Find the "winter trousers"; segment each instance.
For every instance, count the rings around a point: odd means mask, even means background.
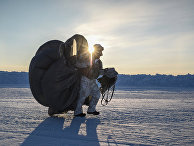
[[[78,99],[76,108],[74,112],[74,115],[79,115],[77,114],[83,113],[82,105],[84,104],[85,100],[88,96],[92,96],[92,98],[89,104],[88,111],[88,112],[92,112],[96,111],[96,106],[100,97],[100,91],[98,85],[96,83],[96,79],[94,79],[90,80],[90,79],[84,76],[82,76],[81,79],[80,88],[79,97]]]

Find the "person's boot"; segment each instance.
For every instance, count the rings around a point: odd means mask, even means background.
[[[87,115],[84,113],[81,113],[73,116],[77,117],[85,117]]]
[[[92,112],[87,112],[87,114],[99,115],[101,113],[99,112],[96,111]]]
[[[60,114],[62,113],[50,107],[48,109],[48,115],[52,117],[54,114]]]

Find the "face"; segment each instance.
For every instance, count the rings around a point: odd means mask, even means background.
[[[100,52],[94,53],[94,57],[97,59],[99,59],[102,55],[103,57],[103,55],[102,51],[98,51]]]

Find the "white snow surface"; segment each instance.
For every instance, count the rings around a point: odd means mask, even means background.
[[[106,106],[102,106],[99,101],[97,109],[101,113],[98,116],[88,115],[84,118],[73,118],[73,112],[69,112],[66,114],[59,115],[58,117],[49,117],[47,114],[47,108],[39,104],[33,97],[29,88],[0,88],[0,146],[15,145],[20,145],[24,146],[31,145],[39,145],[52,146],[62,145],[66,146],[73,145],[87,145],[91,146],[102,145],[108,146],[121,145],[194,145],[194,89],[185,89],[171,88],[161,89],[125,88],[117,90],[111,102]],[[85,105],[84,109],[85,113],[87,109]]]

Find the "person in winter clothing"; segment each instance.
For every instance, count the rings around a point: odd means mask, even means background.
[[[98,75],[103,75],[104,71],[102,67],[102,63],[100,59],[101,56],[103,55],[102,52],[105,49],[99,44],[95,44],[94,47],[94,51],[91,58],[89,52],[81,55],[80,56],[77,61],[76,67],[77,65],[77,67],[80,71],[82,75],[81,79],[79,96],[77,101],[77,105],[73,115],[83,117],[87,114],[83,113],[82,105],[84,104],[84,103],[87,97],[92,97],[89,103],[89,106],[87,112],[88,114],[99,115],[99,112],[96,111],[96,106],[100,97],[100,91],[98,86],[96,82],[96,79],[100,76]]]

